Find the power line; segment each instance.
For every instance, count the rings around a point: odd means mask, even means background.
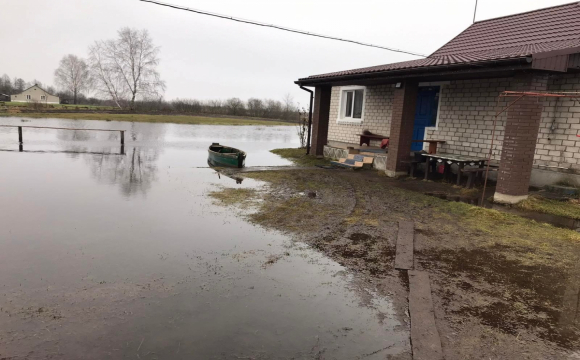
[[[138,0],[140,1],[154,4],[195,13],[234,21],[258,26],[267,27],[290,32],[311,36],[334,40],[346,42],[369,47],[377,48],[394,52],[402,53],[422,57],[426,57],[426,55],[398,49],[351,40],[325,35],[305,31],[286,27],[249,20],[211,12],[179,6],[152,0]]]

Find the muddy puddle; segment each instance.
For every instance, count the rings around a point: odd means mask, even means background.
[[[304,244],[292,242],[286,235],[250,224],[228,209],[214,204],[207,194],[221,186],[256,187],[258,183],[248,178],[241,183],[207,168],[207,145],[216,141],[248,151],[247,166],[284,166],[290,163],[268,152],[274,148],[298,146],[294,127],[234,127],[38,119],[22,122],[20,118],[1,118],[0,124],[126,129],[126,145],[121,156],[118,134],[84,131],[25,129],[23,152],[18,152],[18,138],[15,129],[0,128],[0,162],[4,170],[0,179],[0,202],[3,208],[0,227],[0,358],[53,359],[122,359],[383,359],[388,355],[409,350],[407,327],[398,321],[390,299],[376,295],[372,289],[362,289],[358,278],[341,266]],[[375,240],[363,234],[353,234],[351,239],[361,245]]]

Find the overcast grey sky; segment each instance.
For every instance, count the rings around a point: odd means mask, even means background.
[[[61,57],[70,53],[86,57],[88,45],[96,40],[115,37],[117,30],[124,26],[148,29],[156,45],[161,47],[160,72],[167,85],[166,98],[197,98],[202,99],[236,97],[244,99],[253,97],[281,99],[288,92],[304,106],[308,97],[292,82],[300,77],[327,72],[415,59],[416,57],[329,40],[321,39],[184,12],[134,0],[34,0],[12,1],[3,0],[0,9],[2,55],[0,59],[0,75],[4,73],[31,81],[35,78],[46,84],[53,84],[53,73]],[[434,51],[471,24],[475,0],[331,0],[164,0],[170,3],[265,22],[428,54]],[[566,0],[479,0],[477,21],[571,2]]]

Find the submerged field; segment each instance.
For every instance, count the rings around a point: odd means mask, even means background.
[[[117,121],[135,122],[188,124],[197,125],[254,125],[277,126],[291,126],[296,124],[287,122],[257,119],[218,117],[213,117],[186,115],[159,115],[137,114],[119,114],[97,113],[25,113],[21,114],[5,113],[0,113],[0,117],[12,117],[16,116],[20,117],[37,118],[56,118],[78,120],[94,120]]]
[[[52,126],[60,129],[24,128],[24,149],[20,151],[16,128],[0,126],[0,161],[7,170],[0,177],[0,203],[10,205],[0,218],[0,359],[148,359],[252,359],[263,360],[318,359],[411,360],[407,314],[394,310],[392,295],[377,292],[376,286],[308,245],[293,241],[289,234],[253,224],[215,202],[222,202],[208,195],[215,190],[233,188],[224,198],[238,202],[259,191],[261,182],[247,178],[240,182],[207,167],[208,145],[216,141],[247,151],[247,166],[288,166],[292,163],[270,152],[274,147],[295,147],[300,144],[293,126],[221,126],[131,122],[106,122],[58,119],[28,119],[0,118],[1,125]],[[125,129],[125,151],[120,151],[118,133],[66,129],[62,128]]]
[[[365,275],[369,282],[379,284],[383,292],[395,295],[397,309],[403,310],[407,307],[404,286],[393,266],[398,220],[415,220],[416,268],[429,271],[433,287],[437,325],[440,332],[446,359],[567,359],[573,351],[580,349],[577,315],[580,284],[580,234],[496,211],[439,199],[399,188],[396,181],[375,173],[317,169],[313,170],[275,171],[247,173],[243,176],[266,182],[261,191],[228,193],[228,188],[211,194],[227,207],[234,203],[256,207],[255,211],[244,215],[248,220],[269,228],[287,232],[327,254],[340,263]]]

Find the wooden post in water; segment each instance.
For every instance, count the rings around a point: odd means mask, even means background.
[[[22,152],[23,150],[23,142],[22,127],[20,126],[18,126],[19,145],[19,151]]]

